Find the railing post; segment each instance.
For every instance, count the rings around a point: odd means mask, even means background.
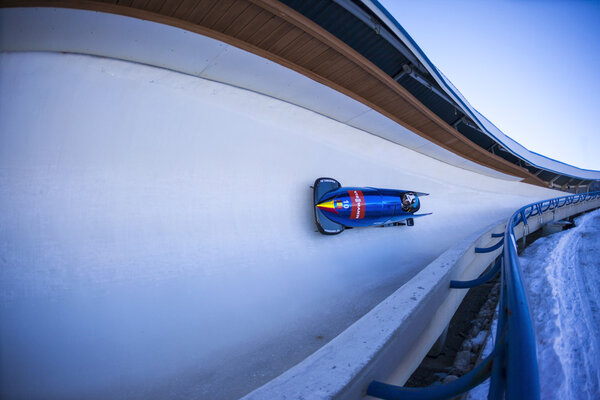
[[[523,222],[523,233],[521,246],[521,250],[524,250],[526,246],[526,239],[529,229],[527,219],[525,216],[525,212],[521,210],[521,214]]]

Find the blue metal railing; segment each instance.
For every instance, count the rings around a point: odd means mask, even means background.
[[[492,252],[500,248],[504,243],[504,239],[502,239],[499,241],[494,245],[490,247],[486,248],[475,248],[475,253],[487,253]]]
[[[502,255],[497,260],[492,268],[486,273],[480,277],[476,279],[469,281],[460,281],[452,280],[450,283],[450,288],[471,288],[480,285],[489,281],[495,277],[500,270],[502,263]]]
[[[478,385],[491,375],[491,379],[488,400],[512,399],[534,400],[540,398],[538,366],[534,333],[524,288],[519,268],[517,245],[514,229],[522,222],[526,227],[529,218],[572,204],[593,200],[600,199],[600,191],[556,198],[530,204],[519,209],[509,219],[502,239],[495,245],[486,249],[475,249],[481,252],[492,251],[504,246],[502,253],[491,270],[479,278],[468,282],[452,281],[450,288],[469,288],[488,281],[496,275],[497,271],[501,270],[501,289],[498,322],[495,344],[492,353],[471,372],[448,384],[419,388],[400,387],[376,381],[371,382],[367,390],[367,395],[387,400],[430,399],[448,399],[464,393]],[[492,237],[500,237],[496,233]]]

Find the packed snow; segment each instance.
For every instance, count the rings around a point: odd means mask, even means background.
[[[600,209],[577,218],[575,228],[537,240],[533,245],[526,249],[520,258],[523,276],[526,287],[535,330],[540,373],[541,399],[567,399],[590,400],[600,398],[600,301],[597,296],[600,291]]]

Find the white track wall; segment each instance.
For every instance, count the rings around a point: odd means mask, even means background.
[[[290,103],[231,86],[159,68],[94,56],[35,52],[0,52],[0,289],[0,398],[237,398],[284,372],[332,339],[452,245],[531,201],[557,196],[557,192],[512,181],[493,178],[450,165]],[[412,189],[432,193],[423,202],[422,211],[435,214],[416,221],[416,227],[354,229],[332,238],[315,233],[310,185],[319,176],[331,176],[348,185]]]
[[[361,103],[285,67],[248,52],[207,37],[169,26],[117,15],[79,10],[44,8],[10,8],[0,10],[0,51],[15,52],[38,51],[61,52],[102,56],[160,67],[254,91],[303,107],[341,122],[384,138],[447,163],[487,175],[509,180],[521,180],[463,158],[423,138]]]

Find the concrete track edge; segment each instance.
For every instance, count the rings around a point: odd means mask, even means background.
[[[330,342],[302,362],[268,383],[247,395],[243,399],[268,399],[279,398],[312,399],[336,398],[343,399],[364,399],[367,385],[374,379],[401,386],[416,369],[450,321],[468,291],[464,289],[450,289],[450,280],[469,280],[478,277],[501,252],[503,247],[489,253],[475,253],[475,247],[489,247],[502,239],[492,237],[491,233],[504,233],[506,221],[499,221],[460,242],[445,252],[404,285]],[[556,221],[600,207],[600,200],[569,205],[531,218],[526,227],[520,223],[515,229],[515,237],[519,239],[537,230],[549,222]]]

